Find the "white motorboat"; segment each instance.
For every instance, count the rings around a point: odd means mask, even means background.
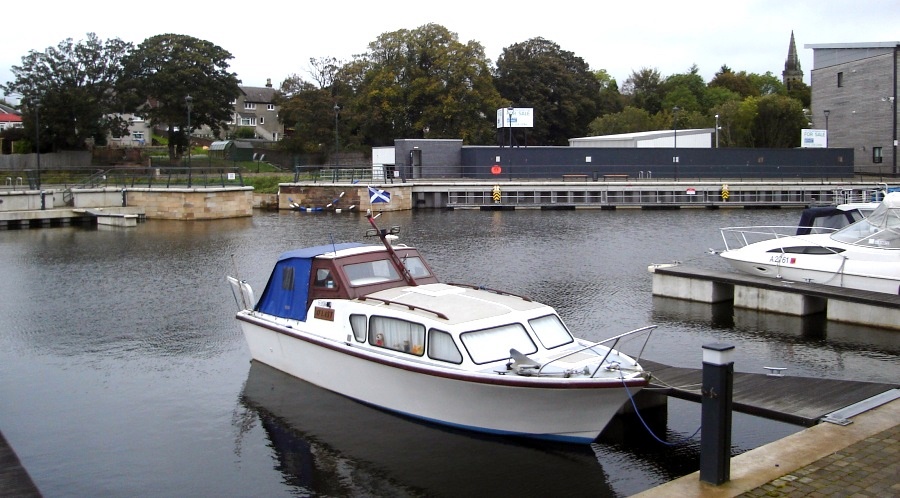
[[[289,251],[280,256],[258,303],[248,283],[229,276],[240,310],[237,315],[253,359],[329,390],[378,407],[420,419],[481,432],[584,443],[592,442],[630,397],[647,385],[649,376],[637,362],[654,326],[642,327],[595,343],[573,337],[553,307],[520,296],[473,286],[440,283],[416,248],[388,242],[400,229],[379,230],[370,214],[371,232],[381,239],[382,245],[336,244]],[[616,348],[627,343],[639,352],[630,356]]]
[[[900,191],[887,193],[878,207],[864,219],[843,228],[826,233],[798,235],[788,231],[797,227],[731,227],[720,229],[727,248],[719,254],[735,268],[750,274],[794,281],[814,283],[900,295]]]

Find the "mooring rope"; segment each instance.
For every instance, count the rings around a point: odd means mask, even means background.
[[[664,441],[657,436],[642,417],[632,394],[625,381],[625,377],[620,375],[620,377],[633,407],[636,415],[649,434],[659,443],[669,446],[677,446],[683,444],[692,439],[700,432],[702,425],[698,427],[694,433],[687,437],[677,441],[673,442]]]

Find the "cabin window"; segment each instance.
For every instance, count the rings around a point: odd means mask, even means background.
[[[330,270],[326,268],[320,268],[316,270],[315,276],[314,286],[319,287],[330,289],[335,289],[337,286],[336,282]]]
[[[343,269],[350,282],[350,285],[355,286],[386,282],[400,279],[399,275],[391,262],[387,260],[378,260],[375,261],[345,265]]]
[[[451,335],[443,330],[430,329],[428,337],[428,356],[433,359],[459,364],[462,363],[462,356]]]
[[[370,344],[420,356],[424,354],[425,332],[425,327],[420,324],[394,318],[378,316],[372,316],[370,322],[369,338]]]
[[[287,266],[283,268],[282,275],[282,290],[292,291],[294,288],[294,267]]]
[[[792,247],[777,248],[766,251],[772,253],[804,254],[817,255],[837,254],[845,251],[841,248],[826,247],[824,246],[790,246]]]
[[[366,338],[367,326],[367,318],[365,315],[357,314],[351,314],[350,317],[350,323],[355,339],[359,342],[364,342]]]
[[[417,257],[403,257],[403,263],[410,275],[414,278],[429,277],[430,273],[421,258]]]
[[[554,315],[545,315],[547,316],[529,320],[529,322],[539,341],[548,349],[554,348],[569,343],[574,340],[558,316]]]
[[[497,327],[464,333],[460,335],[463,344],[472,359],[476,364],[480,364],[508,359],[510,355],[510,349],[515,349],[525,355],[537,352],[537,348],[525,329],[521,324],[515,323]]]

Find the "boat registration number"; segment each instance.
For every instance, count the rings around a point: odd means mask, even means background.
[[[314,307],[314,318],[322,320],[334,321],[334,309],[330,308],[318,307]]]
[[[769,262],[777,264],[796,264],[796,257],[792,257],[783,255],[774,255],[770,257]]]

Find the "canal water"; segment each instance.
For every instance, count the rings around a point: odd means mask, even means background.
[[[360,240],[369,223],[359,214],[259,212],[252,218],[203,222],[149,221],[133,229],[57,228],[0,232],[0,428],[45,496],[445,496],[497,494],[627,496],[698,469],[700,405],[669,399],[667,420],[648,423],[661,443],[634,417],[615,421],[592,446],[577,446],[531,442],[470,434],[405,419],[342,398],[252,362],[233,315],[237,308],[224,276],[235,273],[261,292],[277,254],[294,247]],[[782,366],[792,375],[888,382],[900,380],[900,335],[883,330],[829,323],[819,317],[801,319],[652,297],[648,264],[674,262],[730,271],[710,250],[721,248],[719,226],[796,224],[798,210],[585,211],[434,211],[386,213],[378,219],[381,226],[401,225],[401,242],[419,246],[443,281],[476,284],[522,294],[555,306],[576,335],[597,340],[645,325],[658,325],[644,355],[647,359],[678,366],[701,367],[702,344],[721,341],[735,345],[735,370],[762,373],[762,366]],[[732,453],[737,454],[801,430],[795,426],[735,413]]]

